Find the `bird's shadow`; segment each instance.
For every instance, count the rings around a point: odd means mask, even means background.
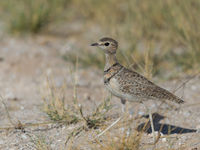
[[[161,120],[165,118],[165,117],[157,113],[156,113],[152,114],[152,115],[154,127],[154,130],[160,132],[164,134],[170,135],[171,134],[180,134],[196,132],[198,130],[192,129],[190,129],[181,127],[168,124],[165,124],[159,123],[160,121]],[[137,130],[139,131],[143,131],[147,133],[152,133],[151,127],[150,125],[150,121],[149,121],[145,123],[140,123],[142,124],[138,125]],[[149,115],[144,115],[141,117],[148,118],[149,118]]]

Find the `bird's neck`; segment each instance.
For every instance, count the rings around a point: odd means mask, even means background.
[[[107,70],[112,66],[117,63],[118,63],[116,56],[116,54],[107,54],[106,52],[106,61],[104,69],[104,71]]]

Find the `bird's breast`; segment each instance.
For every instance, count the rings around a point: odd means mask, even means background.
[[[118,79],[112,78],[111,77],[110,81],[107,81],[109,82],[104,84],[110,89],[114,90],[119,91],[119,87],[120,89],[119,84],[117,80]]]
[[[131,101],[139,101],[138,97],[135,95],[133,95],[124,91],[125,90],[121,90],[124,88],[120,86],[122,86],[117,78],[114,77],[109,80],[105,80],[108,78],[104,78],[104,84],[107,90],[113,94],[114,95],[120,98],[125,99]]]
[[[120,91],[120,86],[116,78],[112,77],[114,78],[111,78],[108,82],[104,82],[104,84],[108,91],[112,93],[114,95],[118,97],[122,97],[123,94],[121,90]]]

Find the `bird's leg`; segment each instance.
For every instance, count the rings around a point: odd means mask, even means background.
[[[149,117],[151,126],[151,128],[153,136],[153,142],[155,143],[156,142],[155,133],[153,121],[151,110],[144,104],[144,105],[146,109],[147,110],[148,110]]]
[[[153,121],[151,110],[149,108],[149,115],[151,126],[153,137],[153,142],[155,143],[156,142],[155,133]]]
[[[122,107],[122,113],[126,112],[126,100],[125,99],[121,99]]]

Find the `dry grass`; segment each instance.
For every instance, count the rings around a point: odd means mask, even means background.
[[[36,33],[47,27],[47,25],[51,22],[55,21],[62,13],[61,13],[64,7],[65,8],[69,2],[69,0],[28,0],[30,1],[24,0],[15,1],[11,0],[7,0],[9,1],[1,1],[0,3],[3,7],[0,10],[2,9],[2,13],[1,17],[6,23],[7,28],[9,32],[16,33],[25,33],[29,32],[32,33]]]
[[[69,106],[73,107],[75,111],[70,110],[65,108],[65,101],[68,101],[62,95],[64,95],[65,91],[63,87],[60,91],[54,87],[48,79],[46,90],[50,93],[45,98],[44,104],[46,112],[49,116],[51,120],[52,120],[56,123],[64,122],[66,126],[66,124],[73,123],[78,123],[70,120],[75,120],[79,122],[78,128],[77,126],[66,138],[66,145],[69,141],[73,141],[72,144],[73,144],[76,139],[82,132],[89,133],[93,130],[105,128],[105,127],[110,119],[107,115],[111,107],[110,103],[110,99],[104,100],[101,104],[97,106],[96,110],[87,116],[84,115],[82,109],[83,109],[81,105],[79,105],[77,99],[76,86],[74,86],[74,103]],[[102,141],[101,138],[96,139],[96,143],[88,143],[88,146],[95,149],[106,150],[132,150],[145,149],[153,147],[155,145],[150,145],[146,141],[144,144],[143,140],[147,135],[142,132],[138,132],[131,128],[134,121],[138,126],[137,120],[141,118],[136,119],[132,116],[129,120],[128,117],[124,117],[124,120],[122,121],[110,130],[103,136]],[[50,149],[44,137],[37,136],[35,139],[35,136],[31,135],[32,141],[36,149]],[[168,149],[173,149],[176,143],[177,139],[175,138],[171,138],[170,136],[166,136],[168,145]],[[146,76],[150,76],[151,74],[149,67],[151,61],[148,55],[146,57],[146,72],[147,72]],[[149,120],[147,120],[143,128],[143,131],[147,131],[150,126]],[[69,114],[72,114],[73,112],[76,117],[69,118]],[[26,125],[22,125],[22,128],[28,127]],[[79,81],[74,81],[75,85]],[[72,145],[69,149],[74,149]],[[39,125],[38,123],[37,126],[43,125],[42,123]],[[180,147],[180,149],[184,149],[184,147]],[[157,140],[158,142],[160,135]],[[73,76],[76,78],[76,75]]]
[[[141,1],[133,0],[119,1],[121,0],[114,1],[114,0],[95,2],[91,0],[83,1],[78,0],[73,3],[78,7],[79,14],[75,10],[75,14],[87,21],[87,26],[90,28],[96,26],[100,28],[99,38],[103,36],[110,36],[116,39],[120,42],[120,50],[118,53],[118,57],[122,63],[128,66],[132,65],[137,70],[137,64],[144,65],[144,61],[145,51],[150,48],[154,70],[153,75],[165,75],[169,73],[165,70],[173,70],[177,68],[181,71],[186,71],[189,73],[198,72],[200,67],[199,56],[200,58],[200,51],[199,47],[200,39],[198,33],[200,30],[200,23],[199,19],[200,9],[200,2],[195,0],[188,1],[186,0],[173,0],[161,1],[157,0],[155,1],[147,0]],[[84,64],[86,56],[89,56],[87,62],[92,62],[87,65],[94,65],[102,67],[104,62],[102,56],[96,53],[95,60],[97,61],[93,61],[94,58],[88,54],[81,55]],[[179,75],[175,70],[172,74],[175,76]]]
[[[63,123],[67,124],[80,123],[80,125],[72,131],[66,139],[66,144],[72,139],[73,139],[77,136],[82,132],[85,131],[89,131],[93,129],[98,129],[103,126],[104,126],[106,121],[110,120],[110,119],[107,115],[107,114],[111,109],[112,107],[110,103],[110,98],[106,99],[103,100],[96,108],[93,112],[86,116],[83,113],[83,109],[82,105],[78,102],[77,95],[77,83],[78,83],[76,74],[78,66],[78,59],[77,57],[75,69],[73,70],[71,74],[73,74],[73,103],[69,103],[70,100],[65,99],[65,90],[66,90],[65,86],[61,87],[60,89],[55,87],[52,81],[48,79],[45,87],[42,93],[44,102],[44,110],[47,114],[51,120],[55,121],[57,123]],[[67,102],[68,101],[67,109],[65,103],[66,102]]]
[[[40,136],[36,136],[30,135],[31,140],[32,138],[32,143],[34,144],[34,148],[37,150],[51,150],[50,146],[49,145],[46,141],[45,137]]]
[[[132,126],[133,121],[138,121],[133,117],[129,118],[129,117],[125,115],[119,123],[118,123],[107,132],[101,137],[95,140],[96,143],[90,145],[96,147],[93,149],[108,150],[137,150],[141,148],[141,142],[143,134],[143,132],[138,132],[134,130],[131,126]]]
[[[68,142],[72,139],[76,138],[81,132],[86,131],[86,132],[91,130],[93,129],[95,130],[100,128],[101,127],[105,126],[105,123],[110,120],[110,116],[109,118],[107,114],[111,109],[110,100],[108,99],[106,100],[105,100],[96,107],[95,111],[90,114],[86,116],[84,116],[82,108],[82,106],[79,107],[79,112],[81,122],[82,121],[80,126],[79,126],[72,131],[67,138],[65,143],[68,144]]]
[[[113,138],[114,137],[106,138],[107,142],[103,143],[103,144],[99,142],[98,144],[100,148],[98,149],[103,150],[137,150],[139,149],[141,136],[143,134],[137,134],[135,131],[134,134],[127,135],[127,132],[129,131],[125,131],[122,135],[118,135]]]
[[[1,18],[8,23],[5,25],[13,32],[37,32],[47,27],[47,26],[51,21],[55,24],[61,20],[64,27],[65,25],[64,21],[74,23],[78,17],[81,24],[83,24],[84,32],[88,32],[90,38],[90,29],[96,27],[100,32],[98,33],[99,37],[106,36],[111,36],[119,41],[121,46],[118,55],[120,62],[128,66],[132,66],[136,69],[138,69],[137,64],[144,66],[144,58],[146,49],[151,49],[152,60],[154,70],[153,75],[161,75],[163,76],[167,74],[166,70],[176,70],[168,75],[167,77],[180,75],[176,71],[177,69],[190,73],[198,72],[200,67],[200,51],[199,46],[200,40],[199,36],[200,26],[200,2],[195,0],[168,0],[164,1],[154,0],[156,1],[148,0],[141,1],[131,0],[122,1],[118,0],[100,1],[87,0],[83,1],[79,0],[72,1],[66,0],[61,0],[57,1],[53,0],[39,0],[26,2],[26,0],[21,0],[16,2],[9,0],[4,2],[0,2],[2,6],[0,10],[2,13]],[[98,53],[93,53],[83,52],[81,48],[80,62],[85,66],[97,66],[102,68],[104,63],[102,55]],[[76,54],[74,55],[67,54],[64,58],[69,61],[75,62]],[[91,43],[87,43],[86,47]]]
[[[68,105],[66,109],[65,101],[66,102],[65,92],[66,88],[64,86],[60,88],[56,88],[53,83],[50,83],[50,80],[47,80],[46,86],[45,88],[46,92],[43,92],[43,94],[46,93],[46,95],[43,95],[44,105],[44,110],[47,114],[51,120],[56,121],[60,121],[64,122],[68,124],[75,123],[77,123],[79,119],[79,116],[78,116],[75,108],[77,107],[74,105]]]

